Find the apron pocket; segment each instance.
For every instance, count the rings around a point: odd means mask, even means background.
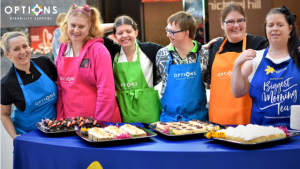
[[[159,95],[157,90],[153,90],[153,88],[146,88],[148,89],[143,89],[135,91],[129,92],[122,92],[117,95],[118,102],[120,107],[122,117],[122,121],[126,123],[143,122],[148,123],[152,123],[160,120],[159,119],[159,118],[161,110],[161,105]]]

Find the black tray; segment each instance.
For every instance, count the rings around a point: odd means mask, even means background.
[[[200,135],[208,132],[210,131],[206,131],[197,133],[186,134],[176,135],[172,135],[165,133],[160,130],[156,129],[156,127],[152,125],[149,125],[148,127],[157,132],[163,135],[172,137],[185,136]],[[215,123],[207,121],[203,121],[206,123],[214,124],[215,125],[219,125],[220,129],[224,129],[227,127],[216,123]]]
[[[148,136],[139,137],[135,137],[123,139],[116,139],[110,140],[96,141],[92,141],[85,137],[81,135],[80,130],[77,130],[76,133],[77,135],[86,141],[93,143],[97,143],[110,142],[118,141],[129,140],[134,140],[138,139],[149,138],[157,136],[157,134],[145,128],[137,126],[134,127],[137,127],[145,131],[147,135]]]
[[[40,124],[42,122],[37,122],[39,123],[36,123],[37,128],[44,133],[51,134],[62,133],[66,133],[75,132],[76,130],[75,129],[71,130],[67,130],[55,131],[54,132],[46,131],[45,128],[44,130]]]
[[[300,133],[296,132],[290,132],[290,135],[292,135],[287,137],[274,140],[267,141],[263,142],[255,143],[242,143],[237,141],[227,140],[219,138],[213,138],[213,140],[215,140],[227,142],[241,145],[256,145],[268,143],[274,142],[282,140],[287,140],[291,138],[292,137],[294,137],[300,135]]]

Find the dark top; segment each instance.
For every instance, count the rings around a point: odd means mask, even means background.
[[[262,50],[262,49],[266,48],[267,42],[267,41],[264,37],[251,35],[252,34],[247,34],[246,45],[246,49]],[[224,41],[226,37],[222,38],[224,39],[219,39],[210,47],[209,52],[209,57],[208,74],[211,75],[211,71],[214,60],[216,54],[219,50],[220,47]],[[243,40],[237,43],[231,43],[227,40],[223,48],[222,52],[220,52],[220,54],[228,52],[235,52],[239,53],[242,52]]]
[[[157,52],[164,46],[154,43],[150,42],[146,42],[142,43],[141,42],[137,42],[140,48],[145,54],[153,64],[153,78],[154,78],[153,82],[153,86],[157,85],[158,83],[157,77],[156,74],[156,56]],[[104,37],[104,43],[105,47],[109,50],[112,60],[112,64],[113,66],[114,57],[121,49],[121,45],[106,37]]]
[[[1,83],[1,104],[4,105],[9,105],[13,104],[21,111],[25,111],[25,99],[23,93],[23,92],[20,86],[15,72],[14,65],[12,65],[12,66],[7,74],[2,78]],[[54,64],[48,57],[44,56],[40,56],[40,57],[30,59],[35,63],[35,64],[39,66],[48,77],[54,82],[56,82],[57,78],[57,72],[56,68]],[[24,85],[34,82],[40,78],[41,74],[35,67],[31,62],[29,72],[30,70],[31,74],[27,74],[23,71],[18,69],[16,69],[19,74]]]

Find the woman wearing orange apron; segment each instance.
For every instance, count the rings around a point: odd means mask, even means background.
[[[250,48],[251,49],[259,50],[265,48],[266,39],[262,37],[250,35],[245,32],[246,28],[245,15],[244,9],[238,4],[234,2],[230,2],[221,12],[221,26],[224,30],[227,37],[223,39],[219,39],[216,43],[213,44],[209,51],[210,58],[208,70],[211,70],[211,90],[209,106],[209,121],[221,124],[233,125],[244,124],[249,124],[250,122],[251,108],[252,102],[248,94],[240,98],[234,98],[231,89],[231,77],[234,63],[236,59],[241,53],[243,51]]]

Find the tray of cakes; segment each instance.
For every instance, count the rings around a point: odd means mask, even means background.
[[[249,125],[239,125],[236,127],[227,127],[226,129],[222,129],[217,131],[212,131],[205,134],[205,137],[210,138],[208,139],[213,138],[213,140],[218,140],[222,141],[227,142],[244,145],[255,145],[259,144],[272,142],[282,140],[289,139],[292,137],[300,135],[300,133],[296,132],[292,132],[288,131],[286,127],[261,126],[259,125],[247,124]]]
[[[206,133],[210,131],[215,131],[226,127],[215,123],[214,123],[206,121],[194,120],[190,120],[192,121],[187,121],[169,122],[165,123],[160,121],[150,124],[149,127],[150,128],[159,133],[168,136],[179,136],[194,135]]]
[[[100,126],[95,118],[94,120],[92,117],[71,117],[64,119],[62,118],[58,120],[56,119],[49,119],[45,118],[45,121],[43,118],[41,122],[36,123],[37,128],[41,131],[45,133],[56,133],[73,132],[81,128],[82,127],[100,127]]]
[[[157,134],[145,128],[140,127],[129,124],[124,124],[120,127],[117,123],[116,125],[111,125],[104,127],[81,128],[80,130],[76,131],[77,135],[78,135],[83,139],[89,142],[107,142],[124,140],[137,139],[148,138],[156,136]]]

